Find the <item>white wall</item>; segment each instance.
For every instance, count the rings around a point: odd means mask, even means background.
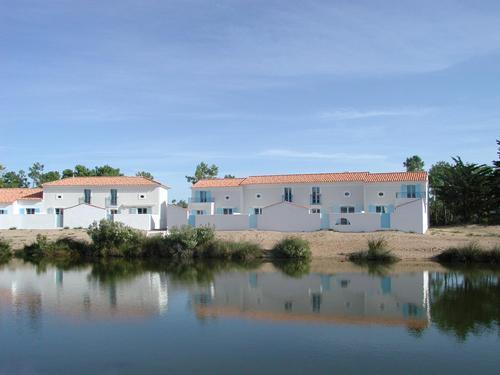
[[[316,231],[321,229],[321,219],[319,214],[309,214],[309,209],[285,202],[283,202],[270,206],[264,207],[262,215],[258,215],[257,226],[258,230],[281,231],[285,232],[289,231],[293,232],[300,231]]]
[[[196,218],[196,227],[209,226],[213,226],[217,230],[245,230],[249,229],[249,215],[197,215]]]
[[[391,228],[402,231],[420,233],[425,233],[427,230],[427,213],[422,199],[416,199],[415,200],[396,207],[394,214],[391,215]]]
[[[376,213],[356,213],[346,214],[330,213],[330,228],[336,231],[343,232],[369,232],[379,230],[381,229],[381,215]],[[350,223],[350,225],[337,225],[336,223],[340,221],[341,218],[346,218]]]
[[[187,225],[188,219],[188,210],[179,206],[173,205],[168,205],[166,209],[167,213],[167,226],[169,229],[175,227],[179,227]]]
[[[106,211],[105,209],[92,206],[91,205],[81,204],[64,210],[63,221],[63,227],[77,228],[79,227],[86,228],[90,225],[95,221],[99,222],[101,220],[107,217]]]
[[[7,229],[11,228],[24,229],[56,229],[56,219],[55,215],[44,214],[30,215],[0,215],[0,229]]]
[[[148,230],[159,229],[160,217],[159,215],[139,214],[132,214],[134,215],[126,214],[117,214],[113,216],[115,222],[120,222],[129,227],[136,229],[148,231]]]

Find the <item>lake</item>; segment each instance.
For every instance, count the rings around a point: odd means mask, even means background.
[[[498,373],[500,364],[500,270],[448,269],[433,263],[417,265],[401,264],[390,267],[360,267],[347,263],[331,263],[315,260],[313,264],[293,263],[240,265],[224,263],[131,262],[119,260],[91,264],[51,263],[32,264],[15,260],[0,266],[0,374],[158,374],[173,373],[230,374],[280,373],[291,374],[316,373],[396,374],[407,373]]]

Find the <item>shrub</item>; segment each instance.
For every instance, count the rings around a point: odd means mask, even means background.
[[[274,260],[273,265],[284,274],[290,277],[295,278],[300,278],[306,275],[310,272],[310,259],[289,259],[287,260]]]
[[[48,240],[47,236],[42,235],[38,234],[35,241],[29,245],[25,245],[20,254],[25,258],[32,259],[38,259],[44,257],[48,257],[65,256],[69,255],[72,251],[68,244],[63,240],[56,241],[56,242]]]
[[[287,258],[294,259],[311,259],[311,252],[309,242],[301,238],[297,237],[287,237],[276,244],[272,249],[274,257],[283,259]]]
[[[99,223],[95,222],[90,226],[87,232],[93,243],[94,255],[101,256],[126,256],[128,257],[141,255],[141,243],[144,237],[137,231],[124,225],[123,223],[115,222],[103,219]]]
[[[212,240],[199,248],[196,252],[196,256],[213,259],[221,259],[246,262],[262,258],[263,254],[262,248],[257,244],[250,242],[236,242],[220,240]]]
[[[12,255],[11,247],[9,242],[5,240],[0,238],[0,261],[5,260],[9,260]]]
[[[464,246],[458,247],[450,247],[436,256],[436,260],[443,263],[462,263],[464,264],[481,263],[500,264],[500,247],[496,247],[490,250],[482,248],[477,243],[473,242]]]
[[[183,259],[191,258],[195,256],[195,250],[204,246],[214,240],[215,236],[214,230],[209,227],[194,228],[189,226],[184,226],[180,228],[174,228],[167,237],[164,238],[165,242],[163,252],[168,256]]]
[[[351,253],[348,258],[351,261],[355,263],[381,262],[382,263],[392,263],[398,260],[398,258],[392,254],[390,250],[387,249],[387,241],[382,237],[377,238],[373,238],[368,240],[368,250]]]

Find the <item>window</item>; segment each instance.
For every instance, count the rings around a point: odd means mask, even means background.
[[[321,305],[322,301],[322,295],[319,293],[312,293],[311,297],[312,301],[312,308],[313,312],[320,312]]]
[[[254,208],[254,214],[257,215],[262,215],[262,208]]]
[[[354,213],[355,211],[355,207],[353,206],[341,206],[340,208],[340,212],[343,213]]]
[[[386,209],[385,206],[376,206],[376,213],[386,213]]]
[[[311,204],[320,204],[320,196],[321,198],[320,192],[320,188],[318,187],[312,187],[311,202]]]
[[[292,202],[293,200],[292,192],[292,188],[288,187],[285,187],[284,189],[284,193],[283,200],[287,202]]]
[[[320,214],[321,212],[322,211],[318,208],[312,208],[310,212],[312,213],[310,214]]]
[[[137,208],[137,213],[140,214],[148,214],[148,208],[143,208],[139,207],[141,208]]]
[[[110,209],[109,211],[111,215],[113,215],[118,214],[118,210],[116,209]]]
[[[84,203],[87,204],[91,204],[91,190],[89,189],[84,189]]]
[[[291,312],[293,309],[293,302],[291,301],[285,301],[284,306],[284,310],[288,312]]]
[[[223,208],[223,214],[226,215],[232,215],[233,213],[233,209],[231,208]]]
[[[259,193],[257,193],[256,196],[257,199],[261,199],[262,195]]]
[[[351,195],[352,194],[348,191],[344,192],[344,194],[345,197],[350,197]]]
[[[3,209],[0,209],[0,215],[8,214],[7,213],[7,211]]]
[[[378,192],[378,196],[381,197],[385,196],[384,195],[384,192]]]
[[[200,201],[201,203],[205,203],[208,202],[208,192],[206,191],[200,191]]]
[[[230,196],[225,196],[225,200],[229,200],[230,198]]]
[[[204,210],[196,210],[196,215],[204,215]]]
[[[55,214],[58,215],[63,215],[64,213],[64,209],[62,208],[55,208]]]
[[[407,198],[416,198],[416,185],[407,185]]]
[[[111,189],[110,192],[110,201],[111,205],[117,206],[117,190],[115,189]]]
[[[56,194],[56,199],[58,200],[62,200],[63,198],[63,194]]]
[[[350,223],[348,219],[346,218],[341,218],[340,221],[340,225],[350,225]]]
[[[138,198],[141,200],[146,199],[146,194],[142,193],[140,194],[139,194]]]
[[[30,215],[34,215],[36,211],[35,208],[26,208],[26,214]]]

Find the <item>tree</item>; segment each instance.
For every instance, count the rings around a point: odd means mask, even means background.
[[[3,182],[3,187],[10,188],[28,188],[29,186],[28,178],[27,178],[26,174],[22,169],[18,172],[10,171],[5,173],[2,178]]]
[[[123,174],[121,173],[119,168],[114,168],[108,165],[104,165],[99,167],[96,166],[94,169],[94,175],[97,176],[123,176]]]
[[[180,200],[178,201],[174,199],[173,201],[172,199],[172,204],[183,208],[187,208],[188,207],[188,203],[184,200]]]
[[[431,224],[436,225],[445,225],[452,222],[451,211],[447,209],[444,203],[437,195],[437,190],[443,186],[446,174],[452,167],[450,163],[444,161],[440,161],[430,167],[429,174],[429,196],[430,218]]]
[[[41,180],[43,173],[44,169],[44,165],[38,162],[36,162],[29,168],[28,177],[30,177],[31,178],[33,187],[37,187],[41,186]]]
[[[64,169],[62,173],[62,176],[63,180],[65,178],[73,177],[74,175],[74,171],[71,169]]]
[[[0,164],[0,188],[3,187],[3,173],[5,169],[5,167],[4,166]]]
[[[197,183],[199,181],[205,179],[212,179],[217,177],[218,172],[218,168],[214,163],[210,166],[204,162],[202,162],[197,165],[194,175],[195,176],[186,176],[187,181],[192,183],[193,185]]]
[[[417,155],[413,155],[413,156],[406,158],[406,160],[403,164],[406,168],[407,172],[413,172],[424,171],[424,163],[422,159]]]
[[[140,171],[136,173],[136,176],[141,177],[148,178],[146,179],[154,180],[154,176],[149,172],[144,171]]]
[[[229,174],[227,174],[223,177],[226,179],[234,179],[235,177],[236,176]]]
[[[454,164],[451,168],[445,169],[441,186],[435,187],[436,198],[442,201],[447,209],[451,211],[454,216],[454,220],[461,223],[483,222],[488,217],[494,201],[492,185],[493,168],[484,164],[464,163],[460,157],[453,158]]]
[[[61,176],[59,172],[57,171],[48,171],[50,172],[43,173],[40,179],[40,186],[45,183],[53,181],[56,181],[61,179]]]
[[[93,172],[93,171],[82,165],[76,165],[74,169],[73,176],[76,177],[86,177],[95,175]]]

